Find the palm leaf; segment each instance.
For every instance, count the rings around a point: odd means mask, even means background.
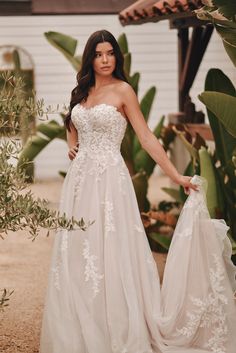
[[[77,40],[73,38],[70,36],[57,32],[49,31],[51,32],[45,32],[44,34],[46,38],[49,42],[52,45],[62,53],[72,65],[76,71],[79,71],[81,66],[81,57],[79,56],[74,56],[77,45]]]

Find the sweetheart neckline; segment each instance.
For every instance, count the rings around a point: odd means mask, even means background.
[[[86,110],[90,110],[103,105],[106,106],[111,107],[115,109],[117,113],[119,113],[122,118],[123,119],[124,119],[127,124],[127,119],[118,109],[115,105],[104,103],[100,103],[90,107],[86,107],[79,103],[77,105],[81,107],[82,107],[82,109]]]

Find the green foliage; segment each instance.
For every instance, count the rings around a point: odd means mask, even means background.
[[[36,129],[36,135],[30,136],[28,140],[20,154],[18,162],[18,168],[21,168],[32,162],[37,155],[51,142],[56,138],[66,140],[66,133],[65,128],[55,121],[51,120],[48,122],[39,124]]]
[[[164,191],[175,200],[178,202],[182,203],[183,201],[181,197],[180,192],[178,189],[172,188],[162,187],[163,192]]]
[[[6,234],[10,230],[15,231],[27,228],[32,237],[35,238],[40,227],[51,229],[61,228],[70,229],[74,226],[78,226],[84,228],[84,224],[78,221],[73,220],[67,220],[64,215],[60,216],[56,212],[49,209],[46,201],[39,199],[35,200],[32,193],[27,190],[27,185],[25,182],[25,175],[24,164],[22,163],[17,167],[13,164],[13,160],[17,161],[22,150],[21,141],[17,136],[19,124],[17,120],[18,114],[23,114],[27,117],[33,114],[42,117],[54,111],[49,107],[45,108],[43,100],[37,101],[29,99],[25,102],[21,95],[24,88],[24,84],[21,77],[17,77],[4,73],[1,78],[5,83],[0,93],[0,127],[7,127],[10,131],[10,138],[6,133],[7,130],[1,130],[0,137],[1,137],[0,150],[0,181],[1,185],[0,194],[0,235]],[[64,129],[55,122],[51,120],[50,124],[40,124],[38,129],[41,133],[42,138],[47,142],[54,136],[59,135],[62,139],[64,136]],[[31,148],[31,155],[25,155],[26,159],[25,164],[29,164],[28,160],[36,152]],[[36,136],[33,140],[36,147],[40,137]],[[11,90],[7,89],[10,84]],[[7,114],[8,120],[4,119]]]
[[[222,40],[225,49],[234,66],[236,66],[236,3],[232,1],[212,0],[204,1],[205,6],[200,9],[194,11],[199,19],[211,21],[214,25],[218,34],[219,34]]]
[[[69,230],[79,227],[81,229],[85,230],[90,223],[87,226],[83,220],[78,221],[73,219],[67,219],[65,215],[59,215],[59,212],[48,208],[48,204],[46,200],[42,199],[35,199],[31,191],[27,190],[27,185],[25,182],[25,176],[24,171],[17,169],[10,161],[11,158],[17,159],[21,148],[19,141],[9,140],[11,141],[2,141],[0,147],[0,180],[1,184],[0,195],[0,236],[2,237],[9,231],[17,231],[27,229],[32,239],[35,239],[41,227],[48,229],[56,229],[61,228]]]
[[[143,171],[140,171],[133,176],[132,179],[133,184],[136,195],[137,200],[139,208],[140,211],[147,210],[149,209],[150,205],[149,206],[149,201],[147,200],[148,182],[147,174]]]
[[[45,32],[44,34],[46,38],[49,42],[52,45],[61,52],[72,65],[74,69],[78,72],[80,70],[81,64],[81,56],[75,56],[75,53],[78,41],[70,36],[58,32],[48,31],[50,32]]]
[[[37,101],[29,99],[26,103],[21,95],[24,85],[21,77],[15,77],[10,74],[4,73],[1,78],[5,83],[0,93],[0,127],[5,127],[6,129],[0,129],[0,182],[1,186],[0,191],[0,236],[3,240],[6,234],[10,231],[14,231],[27,230],[31,239],[35,240],[41,228],[47,229],[49,235],[49,230],[62,229],[70,230],[79,229],[85,231],[93,222],[85,222],[83,218],[79,220],[72,218],[68,219],[65,214],[60,214],[58,211],[50,209],[47,201],[43,199],[35,198],[32,192],[28,190],[25,181],[25,169],[23,164],[17,168],[13,162],[18,160],[22,147],[21,140],[17,138],[19,123],[17,119],[18,114],[24,114],[25,118],[34,114],[41,117],[51,112],[51,106],[45,109],[43,100]],[[0,296],[0,310],[3,310],[8,304],[9,299],[13,292],[2,289]],[[51,138],[58,129],[57,123],[52,122],[57,129],[48,129],[42,126],[39,129],[46,137]],[[11,90],[8,89],[8,85],[11,85]],[[6,134],[9,130],[9,136]]]
[[[155,162],[150,156],[147,152],[138,145],[138,148],[136,145],[136,152],[134,155],[134,163],[135,169],[136,171],[143,170],[144,170],[149,177],[152,173],[156,164]],[[164,116],[163,116],[160,121],[157,125],[153,132],[156,137],[159,138],[161,137],[161,133],[164,125]],[[135,145],[135,141],[134,139],[134,143]]]
[[[216,121],[221,122],[229,133],[234,137],[236,137],[236,126],[235,122],[236,110],[236,97],[234,97],[228,94],[216,92],[204,92],[199,95],[200,102],[201,101],[204,105],[205,103],[206,107],[220,120],[216,120]],[[228,109],[230,105],[231,109]]]
[[[171,243],[171,237],[168,237],[160,233],[156,233],[152,232],[149,235],[149,237],[155,241],[157,243],[161,245],[164,249],[168,251]]]
[[[9,306],[8,300],[9,301],[11,295],[13,294],[14,290],[10,291],[5,289],[2,290],[0,290],[0,293],[2,292],[2,294],[0,294],[0,306],[0,311],[3,311],[5,307]]]
[[[235,115],[236,91],[234,86],[227,76],[220,70],[211,69],[208,73],[205,85],[206,92],[203,92],[199,97],[202,102],[205,103],[208,109],[208,114],[209,120],[214,137],[216,147],[215,160],[215,164],[218,160],[219,165],[216,169],[217,175],[217,180],[221,202],[223,203],[221,209],[227,221],[231,228],[232,235],[236,240],[236,169],[235,158],[236,148],[235,125]]]
[[[210,69],[207,75],[205,85],[206,92],[204,92],[199,96],[201,101],[207,105],[208,116],[215,142],[215,150],[211,154],[207,149],[203,139],[192,141],[183,129],[175,128],[176,133],[181,139],[189,152],[191,156],[192,173],[193,171],[207,179],[208,183],[207,195],[207,204],[211,217],[218,218],[224,218],[231,228],[231,235],[236,241],[236,139],[233,135],[234,131],[233,122],[235,119],[235,103],[236,90],[229,78],[220,70],[216,69]],[[232,133],[230,134],[227,129]]]
[[[211,218],[216,218],[216,212],[219,208],[218,194],[216,177],[215,174],[215,169],[214,167],[212,158],[208,151],[203,146],[199,151],[200,164],[201,176],[205,178],[207,180],[208,184],[207,192],[206,193],[206,197],[207,205]]]

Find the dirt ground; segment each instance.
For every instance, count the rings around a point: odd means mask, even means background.
[[[39,349],[39,341],[43,307],[46,290],[51,251],[54,237],[53,232],[46,238],[46,231],[42,231],[34,242],[30,240],[26,232],[16,233],[9,233],[4,240],[0,239],[0,288],[5,288],[14,291],[10,299],[10,305],[2,312],[0,312],[0,352],[9,353],[37,353]],[[48,199],[50,203],[53,207],[57,207],[60,195],[62,180],[49,180],[51,181],[38,182],[30,187],[36,195]],[[163,198],[167,199],[166,195],[161,193],[160,188],[163,184],[167,185],[165,178],[155,177],[151,180],[151,186],[149,194],[151,202],[155,204],[159,200]],[[158,270],[162,275],[165,262],[165,255],[161,254],[154,254],[155,259],[158,264]]]

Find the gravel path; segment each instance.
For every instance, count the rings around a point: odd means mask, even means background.
[[[0,239],[0,288],[5,288],[14,291],[10,299],[10,305],[2,312],[0,312],[0,352],[9,353],[16,353],[20,352],[27,353],[38,353],[39,341],[43,307],[46,290],[48,272],[54,235],[51,233],[49,237],[46,237],[46,231],[42,231],[38,238],[33,242],[29,239],[27,233],[23,232],[19,233],[9,233],[4,240]],[[47,198],[53,206],[57,207],[62,183],[61,179],[34,184],[30,187],[37,196]],[[158,262],[159,271],[162,273],[164,268],[165,256],[161,254],[155,254],[155,258]]]

